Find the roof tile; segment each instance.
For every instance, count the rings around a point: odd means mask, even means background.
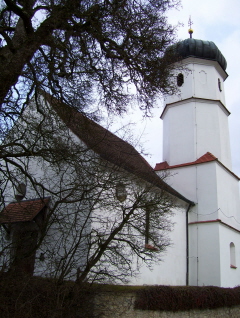
[[[182,167],[199,164],[214,161],[216,161],[236,178],[239,180],[240,180],[240,178],[236,175],[228,168],[218,160],[219,159],[209,152],[208,152],[195,161],[176,165],[169,166],[167,162],[157,163],[154,169],[156,171],[171,169],[176,168]]]
[[[18,202],[13,202],[7,205],[0,214],[0,224],[11,223],[21,222],[32,221],[43,208],[49,203],[50,199],[51,198],[45,198],[43,199],[39,199],[22,201]]]
[[[181,167],[198,164],[213,161],[218,159],[208,151],[207,153],[200,157],[200,158],[193,162],[191,162],[175,165],[169,166],[167,162],[166,161],[161,163],[157,163],[154,169],[156,171],[175,168]]]

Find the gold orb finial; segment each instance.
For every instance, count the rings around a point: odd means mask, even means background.
[[[189,26],[188,33],[190,34],[190,38],[192,38],[193,31],[192,26],[193,23],[191,19],[191,15],[189,18],[188,25]]]

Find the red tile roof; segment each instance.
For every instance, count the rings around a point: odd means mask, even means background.
[[[195,161],[176,165],[169,166],[167,162],[166,161],[159,163],[157,163],[154,169],[156,171],[171,169],[176,168],[182,167],[199,164],[213,161],[217,161],[221,166],[229,172],[236,178],[239,180],[240,180],[240,178],[230,170],[217,159],[214,155],[209,152],[208,152]]]
[[[157,187],[166,191],[188,203],[193,203],[164,182],[155,172],[153,168],[148,163],[137,151],[134,147],[87,117],[82,114],[76,109],[60,101],[44,91],[40,91],[43,96],[49,103],[58,115],[71,131],[91,149],[100,155],[104,159],[132,173]]]
[[[25,200],[27,201],[14,202],[7,205],[0,214],[0,224],[21,222],[32,221],[43,208],[49,204],[50,198],[43,198],[45,199]]]
[[[156,171],[169,169],[181,167],[198,164],[212,161],[217,160],[219,160],[216,157],[209,152],[207,152],[207,153],[200,157],[200,158],[193,162],[191,162],[175,165],[171,166],[170,167],[166,161],[161,163],[157,163],[154,169]]]

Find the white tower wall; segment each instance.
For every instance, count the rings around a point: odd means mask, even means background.
[[[169,165],[175,165],[194,161],[209,151],[221,161],[226,166],[231,170],[231,161],[229,135],[228,120],[229,113],[224,104],[225,100],[223,82],[226,76],[226,74],[216,62],[212,61],[190,58],[184,62],[185,68],[181,71],[184,76],[184,83],[179,89],[178,94],[166,97],[166,105],[163,113],[161,117],[163,120],[163,160],[168,162]],[[222,92],[219,88],[219,79],[220,80]],[[179,71],[175,71],[177,75]]]
[[[221,266],[220,263],[219,235],[219,227],[217,223],[202,223],[197,224],[189,225],[189,236],[191,241],[189,243],[189,281],[190,285],[198,286],[209,285],[221,286],[220,271]]]
[[[219,237],[221,254],[220,255],[220,262],[221,266],[220,270],[221,280],[221,286],[223,286],[234,287],[239,285],[240,267],[240,251],[239,236],[239,232],[235,231],[234,231],[230,228],[226,226],[222,225],[219,230]],[[230,244],[233,243],[235,247],[234,246],[235,258],[235,267],[232,267],[233,263],[231,265]]]
[[[177,75],[181,72],[184,76],[184,81],[183,86],[179,87],[179,91],[175,94],[166,96],[165,101],[166,104],[170,104],[175,102],[193,97],[215,100],[220,100],[225,106],[225,100],[224,87],[223,83],[227,77],[227,74],[223,70],[218,63],[214,61],[190,57],[183,60],[177,69],[176,67],[174,80],[176,80]],[[221,83],[221,92],[219,89],[218,82],[218,78]]]
[[[192,57],[183,60],[182,69],[177,69],[175,79],[180,72],[184,75],[184,83],[179,88],[179,92],[173,96],[167,96],[164,110],[161,117],[163,121],[163,161],[168,161],[170,176],[168,182],[173,188],[195,203],[188,213],[189,252],[188,256],[189,272],[189,285],[213,285],[227,287],[232,287],[240,284],[240,204],[238,183],[239,179],[231,171],[230,142],[229,138],[228,119],[229,112],[225,106],[224,86],[223,82],[228,76],[216,61],[201,59]],[[212,153],[217,159],[208,154],[206,161],[196,161],[208,152]]]

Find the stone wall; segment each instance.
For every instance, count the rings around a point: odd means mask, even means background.
[[[195,310],[179,312],[158,311],[138,310],[134,309],[135,294],[127,292],[102,292],[95,296],[94,304],[93,317],[96,318],[161,318],[202,318],[215,318],[213,317],[222,318],[240,318],[240,306],[236,307],[226,308],[222,308],[210,310]]]

